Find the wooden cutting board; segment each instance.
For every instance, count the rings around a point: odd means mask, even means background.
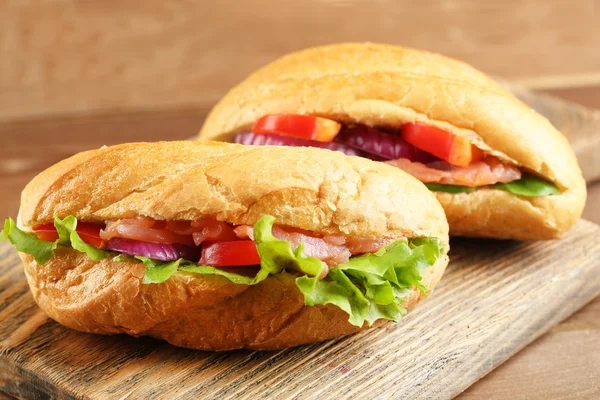
[[[21,398],[146,399],[150,398],[183,399],[291,398],[298,399],[333,398],[375,398],[446,399],[455,396],[554,325],[571,314],[600,293],[600,226],[581,220],[563,240],[533,243],[507,241],[452,239],[451,262],[441,284],[432,296],[421,303],[399,324],[392,323],[348,337],[276,352],[238,351],[221,353],[194,351],[177,348],[150,338],[137,339],[126,336],[102,336],[80,333],[63,327],[47,318],[35,304],[30,293],[16,252],[4,242],[0,247],[0,390]]]

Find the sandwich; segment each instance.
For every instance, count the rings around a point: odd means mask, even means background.
[[[285,56],[255,72],[225,95],[209,114],[199,134],[201,140],[231,141],[251,145],[309,146],[327,148],[389,164],[407,172],[426,184],[435,194],[445,210],[452,235],[524,240],[557,239],[572,226],[581,215],[586,197],[586,187],[575,156],[566,139],[543,117],[518,100],[488,77],[462,62],[428,52],[387,45],[364,43],[333,45],[308,49]]]
[[[206,350],[255,349],[279,349],[347,335],[390,320],[395,321],[436,287],[448,262],[448,226],[441,205],[422,183],[397,168],[337,152],[312,148],[260,147],[190,141],[124,144],[80,153],[56,164],[34,178],[24,189],[17,221],[7,217],[1,237],[10,241],[19,251],[34,300],[53,320],[79,331],[101,334],[149,335],[183,347]]]

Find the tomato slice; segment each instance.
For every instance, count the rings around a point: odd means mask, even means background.
[[[100,231],[102,227],[98,225],[89,223],[84,223],[78,222],[76,230],[79,235],[84,242],[98,248],[104,248],[105,243],[100,237]]]
[[[239,240],[235,241],[228,241],[206,244],[203,247],[199,265],[220,266],[239,266],[256,265],[260,264],[260,259],[255,242],[251,240]]]
[[[263,134],[277,134],[286,136],[290,136],[325,142],[331,142],[339,132],[341,128],[341,124],[335,121],[328,119],[314,116],[290,114],[272,114],[261,117],[254,125],[252,129],[252,133]]]
[[[466,138],[454,135],[447,131],[420,123],[409,123],[402,126],[402,138],[416,147],[432,154],[456,166],[465,167],[474,162],[480,161],[483,157],[483,152],[478,148],[470,143]]]
[[[56,229],[52,223],[45,224],[37,225],[32,227],[33,232],[37,235],[39,239],[45,241],[52,242],[56,241],[59,237],[58,233]]]
[[[95,224],[78,222],[76,230],[79,235],[84,242],[98,248],[104,248],[105,242],[100,237],[101,226]],[[33,230],[40,240],[52,242],[56,241],[59,237],[57,230],[52,223],[47,224],[43,224],[32,227]]]

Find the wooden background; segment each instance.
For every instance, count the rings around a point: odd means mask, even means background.
[[[210,107],[231,86],[258,67],[287,52],[312,45],[345,41],[371,40],[429,49],[459,58],[491,74],[600,110],[600,2],[596,0],[506,0],[470,1],[464,0],[424,1],[364,0],[148,1],[0,0],[0,215],[16,215],[19,191],[36,173],[55,162],[80,150],[126,141],[184,139],[196,133]],[[461,395],[463,399],[582,398],[590,387],[599,383],[600,300],[598,299],[524,350]],[[600,184],[590,186],[590,198],[584,216],[600,223]]]
[[[545,89],[558,89],[572,96],[573,86],[589,85],[600,86],[600,6],[598,0],[377,0],[268,0],[176,1],[142,0],[125,2],[118,0],[88,1],[62,0],[0,0],[0,49],[0,119],[23,119],[113,110],[200,109],[205,111],[231,86],[252,71],[286,52],[314,45],[344,41],[378,41],[432,50],[464,60],[489,73]],[[587,99],[598,104],[600,100],[590,95]]]

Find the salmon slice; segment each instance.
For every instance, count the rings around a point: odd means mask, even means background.
[[[407,159],[401,159],[385,161],[385,163],[399,168],[410,174],[424,183],[432,183],[447,184],[474,187],[490,185],[498,183],[507,183],[521,178],[522,174],[518,167],[506,164],[494,157],[487,157],[483,160],[472,164],[466,167],[460,167],[454,166],[444,161],[436,161],[425,164],[417,162],[413,162]]]

